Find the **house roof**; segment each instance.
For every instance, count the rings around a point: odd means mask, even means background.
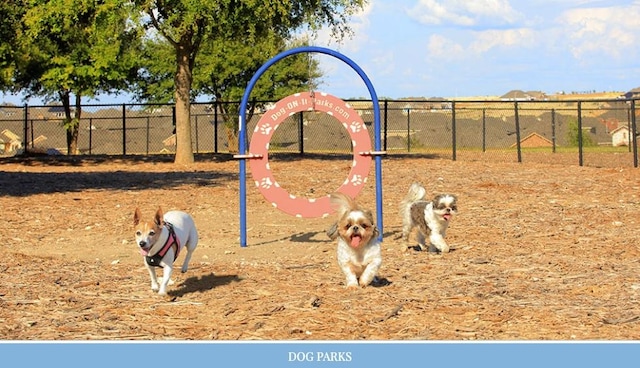
[[[627,126],[622,125],[610,131],[609,134],[612,135],[618,132],[619,131],[626,130],[628,132],[629,130]]]
[[[552,147],[553,143],[553,142],[547,138],[535,132],[533,132],[520,140],[521,145],[522,144],[527,141],[534,139],[536,139],[545,143]],[[513,144],[512,143],[511,148],[512,148],[517,146],[517,142]]]
[[[506,99],[526,99],[528,96],[524,91],[520,90],[512,90],[501,96],[501,98]]]
[[[500,97],[501,99],[506,100],[530,100],[543,99],[547,96],[544,92],[538,91],[529,91],[515,90],[511,90],[505,94]]]
[[[521,142],[524,141],[531,139],[535,137],[540,139],[550,144],[554,143],[552,141],[545,137],[535,132],[532,133],[521,139]]]
[[[631,98],[635,96],[640,95],[640,87],[635,87],[637,88],[632,89],[624,94],[622,95],[626,98]]]

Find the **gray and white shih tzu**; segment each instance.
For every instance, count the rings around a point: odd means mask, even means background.
[[[417,241],[421,250],[429,249],[429,251],[445,253],[451,250],[445,240],[446,231],[451,220],[458,210],[457,203],[457,196],[450,194],[438,194],[431,200],[425,199],[426,195],[426,189],[417,183],[413,183],[410,187],[407,194],[400,204],[400,212],[403,222],[402,238],[407,241],[414,227],[418,229]]]

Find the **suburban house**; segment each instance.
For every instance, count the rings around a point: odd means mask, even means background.
[[[622,97],[626,99],[631,99],[640,98],[640,87],[636,88],[635,88],[627,92],[620,97]]]
[[[619,126],[619,127],[611,131],[610,134],[612,138],[612,146],[628,146],[630,143],[630,139],[629,128],[626,126]]]
[[[547,147],[552,147],[554,142],[537,133],[533,132],[520,140],[520,144],[521,148]],[[516,147],[518,143],[514,143],[511,147],[512,148]]]

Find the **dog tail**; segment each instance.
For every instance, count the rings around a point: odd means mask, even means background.
[[[327,228],[326,234],[331,240],[335,240],[338,236],[338,223],[336,222],[332,224],[332,225],[328,230]]]
[[[410,209],[411,205],[416,202],[420,201],[424,199],[426,195],[426,189],[418,183],[414,183],[410,186],[407,194],[401,202],[400,207],[400,211],[402,215],[406,214]]]

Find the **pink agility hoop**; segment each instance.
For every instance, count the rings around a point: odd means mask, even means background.
[[[312,218],[327,216],[333,212],[328,195],[320,198],[303,198],[292,195],[278,185],[269,166],[268,157],[269,142],[275,131],[282,122],[295,113],[306,111],[322,111],[336,118],[348,131],[352,140],[353,154],[352,167],[347,178],[337,191],[341,192],[353,198],[357,196],[367,181],[372,160],[371,153],[371,140],[367,129],[360,115],[346,103],[337,97],[324,93],[312,93],[304,92],[288,96],[277,102],[274,107],[268,110],[258,122],[251,139],[249,152],[251,172],[256,185],[265,198],[275,207],[284,212],[297,217]]]

